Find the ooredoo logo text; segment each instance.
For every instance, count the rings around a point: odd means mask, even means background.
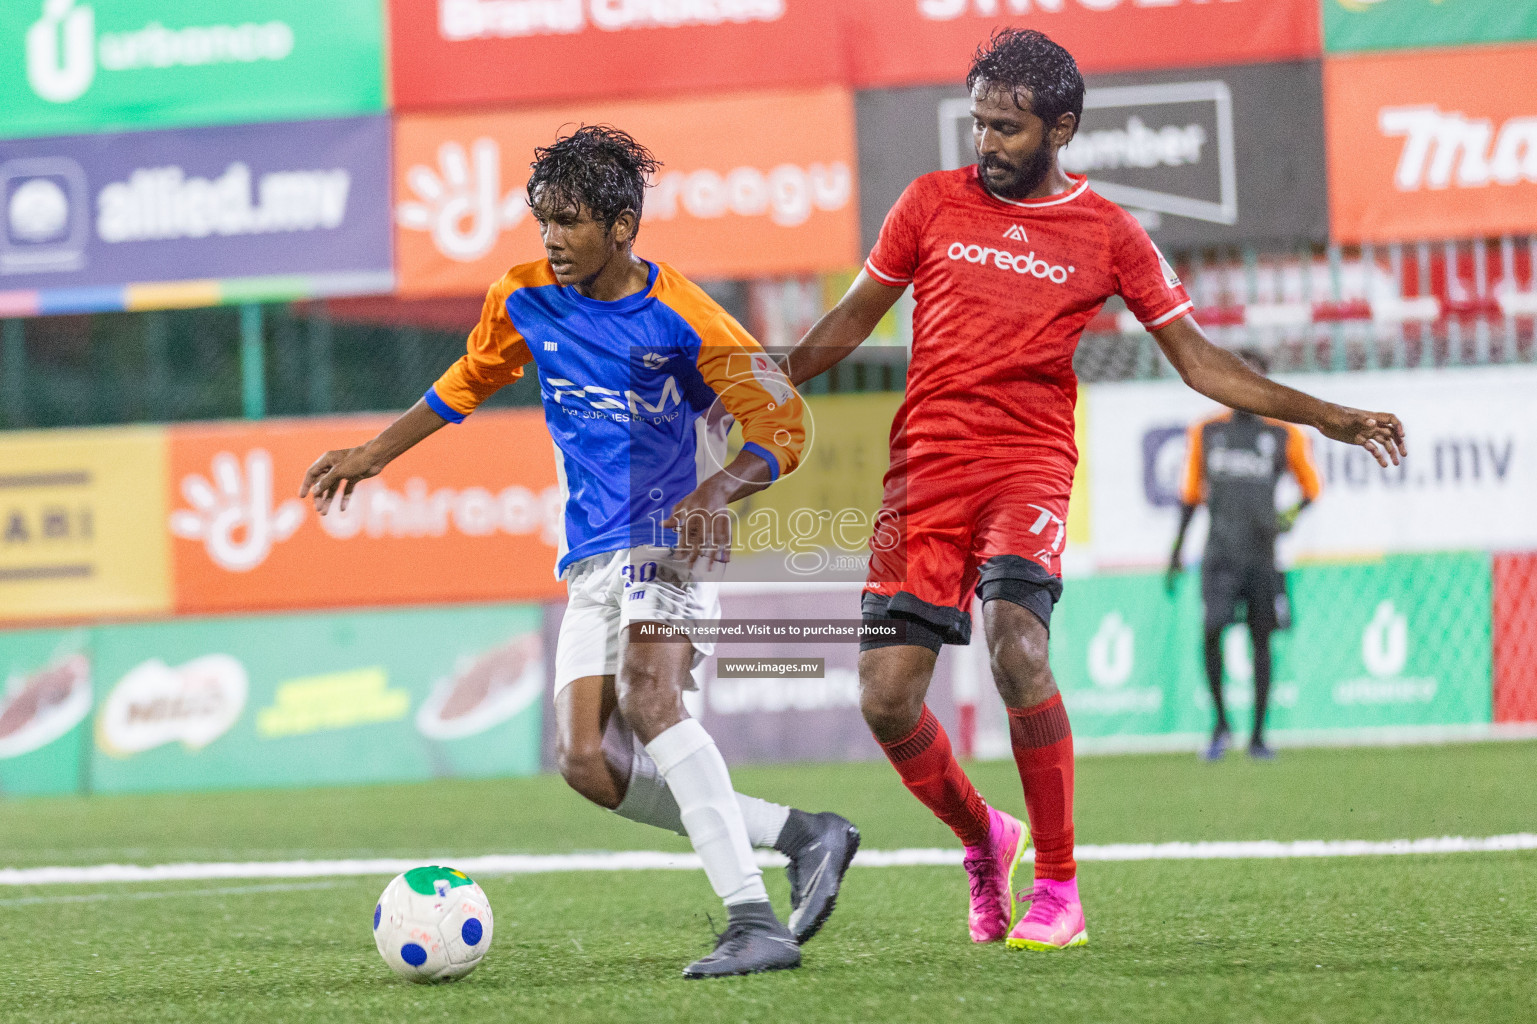
[[[1069,275],[1076,272],[1076,268],[1072,266],[1053,265],[1037,257],[1034,251],[1021,255],[1004,250],[956,241],[951,244],[947,251],[949,260],[992,266],[998,269],[1050,281],[1057,284],[1065,284]]]

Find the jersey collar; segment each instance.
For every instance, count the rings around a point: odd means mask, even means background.
[[[580,294],[575,287],[559,286],[563,296],[577,306],[598,312],[613,313],[631,312],[652,300],[659,272],[658,264],[643,260],[648,266],[648,277],[646,286],[634,294],[615,301],[606,301],[594,299]]]
[[[1088,190],[1088,182],[1086,176],[1067,175],[1068,179],[1076,183],[1070,189],[1063,193],[1031,200],[1011,200],[1000,197],[990,191],[982,181],[980,175],[980,168],[978,164],[975,172],[978,185],[988,197],[997,202],[1014,207],[1033,208],[1042,208],[1055,206],[1067,203],[1079,197]]]

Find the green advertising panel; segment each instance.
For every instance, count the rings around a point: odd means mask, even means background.
[[[1514,0],[1323,0],[1323,25],[1326,51],[1341,52],[1447,46],[1537,39],[1537,4]]]
[[[91,773],[92,788],[99,792],[321,785],[455,776],[500,776],[538,772],[544,665],[539,633],[542,611],[532,605],[497,605],[289,616],[194,619],[103,628],[95,638],[97,700]]]
[[[1301,691],[1294,707],[1277,707],[1270,720],[1274,729],[1323,729],[1458,725],[1490,722],[1492,705],[1492,590],[1490,556],[1478,552],[1391,557],[1364,563],[1307,567],[1291,575],[1296,624],[1291,638]]]
[[[1051,620],[1051,663],[1077,736],[1087,739],[1114,736],[1147,736],[1198,731],[1204,718],[1197,703],[1201,665],[1199,610],[1194,587],[1181,586],[1173,597],[1165,593],[1162,575],[1103,576],[1071,581]]]
[[[209,124],[311,119],[380,111],[384,107],[383,4],[378,0],[243,0],[213,4],[202,0],[6,0],[0,23],[0,137],[29,137]]]
[[[1273,732],[1449,726],[1488,723],[1491,717],[1491,581],[1488,555],[1455,553],[1390,557],[1372,561],[1303,567],[1288,574],[1295,626],[1272,639],[1273,673],[1268,725]],[[1078,736],[1089,739],[1207,733],[1212,726],[1211,703],[1204,677],[1198,572],[1184,575],[1172,597],[1165,593],[1162,575],[1106,576],[1073,581],[1052,618],[1052,665]],[[1247,732],[1253,705],[1253,665],[1246,629],[1234,626],[1224,636],[1224,697],[1234,731]]]
[[[92,706],[92,674],[88,631],[39,630],[0,633],[0,752],[0,797],[79,792],[83,787],[84,746],[89,740],[89,716]]]

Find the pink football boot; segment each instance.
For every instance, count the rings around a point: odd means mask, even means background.
[[[1019,896],[1019,903],[1030,903],[1030,909],[1013,927],[1007,938],[1007,945],[1011,948],[1038,950],[1057,950],[1086,944],[1088,940],[1084,914],[1075,879],[1065,882],[1048,879],[1037,879],[1032,890]]]
[[[1006,937],[1012,924],[1013,896],[1013,874],[1027,845],[1026,834],[1021,822],[1008,814],[989,807],[990,830],[986,847],[965,846],[963,863],[969,878],[970,896],[969,930],[972,941],[980,943],[998,941]]]

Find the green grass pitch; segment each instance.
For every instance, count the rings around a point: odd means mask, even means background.
[[[844,1021],[1240,1022],[1521,1021],[1537,1019],[1537,853],[1265,861],[1085,863],[1080,872],[1092,944],[1056,955],[974,947],[965,939],[965,883],[959,868],[853,869],[836,913],[797,972],[714,982],[683,982],[678,970],[712,944],[706,914],[722,919],[703,875],[694,871],[480,877],[496,912],[496,940],[483,966],[456,985],[417,988],[393,977],[374,953],[368,923],[384,877],[271,882],[209,882],[0,888],[0,1022],[93,1022]],[[397,855],[439,861],[485,853],[687,848],[682,841],[590,808],[553,778],[328,790],[0,802],[0,866]],[[1388,839],[1533,831],[1537,742],[1431,748],[1293,751],[1272,764],[1201,764],[1188,755],[1083,759],[1078,766],[1077,820],[1080,843],[1224,839]],[[738,769],[742,790],[851,815],[871,848],[953,845],[953,838],[911,799],[885,764]],[[982,792],[1010,811],[1023,809],[1011,763],[972,765]],[[782,871],[769,871],[772,896],[785,906]]]

